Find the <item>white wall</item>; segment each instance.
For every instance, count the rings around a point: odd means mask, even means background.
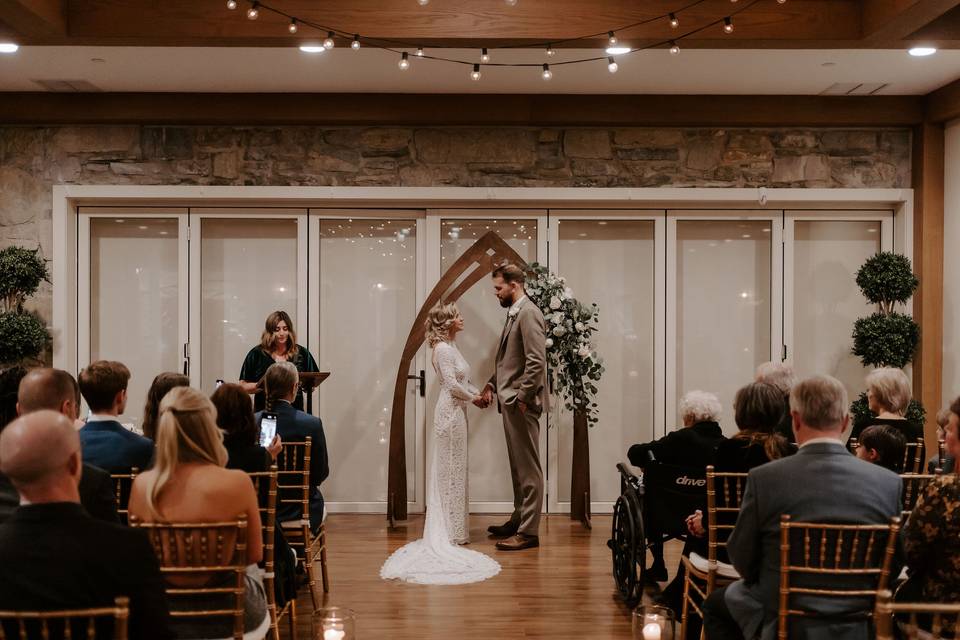
[[[960,119],[947,124],[945,132],[944,231],[944,270],[943,331],[943,400],[941,404],[945,405],[960,394]]]

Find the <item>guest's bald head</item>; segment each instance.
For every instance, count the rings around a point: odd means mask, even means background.
[[[71,420],[59,413],[49,410],[41,410],[23,416],[9,424],[0,435],[0,471],[10,479],[24,497],[32,502],[52,501],[50,497],[55,494],[61,497],[72,487],[75,493],[81,470],[79,435]]]
[[[59,369],[49,368],[37,368],[29,371],[19,384],[18,397],[18,412],[23,415],[44,409],[60,412],[70,419],[78,418],[79,413],[79,400],[80,396],[79,387],[75,379],[67,372]]]

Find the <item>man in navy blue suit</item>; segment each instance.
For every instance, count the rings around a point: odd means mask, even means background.
[[[329,476],[328,456],[324,431],[320,419],[295,408],[292,404],[298,393],[299,374],[295,366],[289,362],[279,362],[270,366],[264,375],[264,384],[267,400],[268,411],[277,414],[277,433],[283,442],[303,441],[308,435],[312,439],[310,467],[310,482],[312,486],[309,509],[311,528],[315,531],[323,521],[324,509],[324,500],[318,486]],[[297,505],[285,505],[277,510],[277,519],[282,522],[303,517]],[[256,416],[258,426],[265,412],[257,412]]]
[[[108,361],[96,361],[81,371],[78,379],[80,390],[90,409],[91,413],[85,425],[80,431],[83,460],[112,473],[121,473],[135,467],[143,470],[149,467],[153,458],[154,444],[151,440],[133,433],[121,425],[117,418],[125,410],[127,399],[127,387],[130,376],[128,368],[120,362]]]

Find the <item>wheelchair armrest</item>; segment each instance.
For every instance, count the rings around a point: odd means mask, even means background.
[[[643,470],[625,461],[617,464],[617,468],[623,479],[629,482],[637,482],[643,477]]]

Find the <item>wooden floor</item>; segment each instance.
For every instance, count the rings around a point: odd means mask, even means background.
[[[448,586],[428,586],[382,581],[379,576],[380,565],[398,547],[421,536],[423,516],[412,516],[407,525],[389,532],[383,515],[334,514],[327,519],[328,554],[331,588],[326,604],[351,608],[356,612],[358,637],[362,640],[382,639],[401,640],[405,639],[506,640],[517,638],[627,639],[631,637],[629,609],[616,597],[611,571],[611,555],[605,543],[610,535],[611,516],[597,516],[592,531],[562,515],[545,516],[541,525],[541,548],[516,552],[499,552],[486,534],[487,525],[503,523],[504,516],[471,516],[471,548],[492,555],[502,566],[502,572],[491,580],[468,585]],[[310,638],[310,600],[304,589],[298,601],[298,638]],[[675,568],[678,550],[669,545],[667,561],[671,571]]]

